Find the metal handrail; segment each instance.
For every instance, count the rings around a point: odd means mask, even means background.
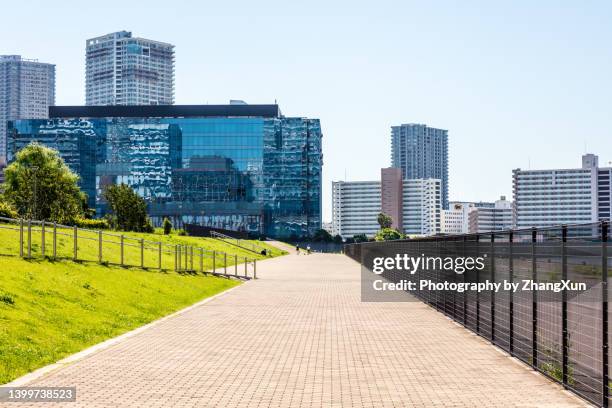
[[[98,241],[97,256],[97,263],[139,267],[150,269],[169,270],[164,265],[169,263],[166,255],[174,255],[173,266],[175,271],[184,272],[199,272],[238,278],[243,279],[256,279],[256,258],[243,257],[245,268],[244,274],[229,274],[227,265],[228,254],[223,251],[217,251],[191,245],[171,244],[159,241],[154,241],[104,231],[65,225],[46,221],[17,219],[0,217],[0,229],[7,229],[19,232],[19,256],[23,258],[48,257],[55,259],[71,259],[75,261],[92,261],[79,256],[79,242],[83,240],[90,242]],[[57,254],[59,249],[66,251],[66,246],[59,248],[58,241],[58,237],[73,239],[69,246],[70,256]],[[135,248],[140,250],[139,262],[133,263],[126,262],[125,255],[126,248],[133,252]],[[119,248],[119,262],[109,262],[109,245],[114,245],[115,250]],[[204,270],[204,258],[212,259],[212,270]],[[34,234],[40,237],[40,246],[33,247]],[[157,252],[153,258],[154,267],[145,266],[151,264],[151,251]],[[251,263],[253,267],[250,276],[248,273],[248,267]],[[228,257],[237,261],[237,255],[232,254]],[[217,269],[222,266],[224,273],[219,273]],[[145,259],[148,251],[149,257]]]
[[[216,231],[210,231],[210,236],[217,239],[221,240],[225,242],[259,254],[267,253],[267,249],[261,246],[257,245],[253,243],[246,243],[246,245],[242,239],[236,238],[220,233]]]

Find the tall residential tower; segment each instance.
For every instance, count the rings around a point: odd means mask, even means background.
[[[392,126],[391,131],[392,140],[391,147],[391,155],[392,167],[401,168],[403,179],[439,179],[441,183],[442,209],[448,209],[448,131],[429,127],[423,124],[403,124],[399,126]]]
[[[132,37],[131,32],[121,31],[86,40],[86,105],[169,105],[174,103],[174,45],[162,42]]]
[[[55,64],[41,63],[36,60],[24,59],[18,55],[5,55],[0,57],[0,167],[6,163],[7,121],[25,118],[48,118],[48,107],[55,104]]]

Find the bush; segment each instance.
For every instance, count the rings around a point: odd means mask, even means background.
[[[147,219],[144,226],[142,228],[142,232],[149,233],[154,233],[155,231],[155,229],[150,218],[147,218]]]
[[[186,231],[183,229],[179,229],[177,232],[179,236],[186,236],[188,235]]]
[[[78,227],[90,229],[109,229],[110,225],[106,219],[91,219],[77,218],[74,224]]]
[[[404,238],[404,235],[395,229],[391,228],[384,228],[377,232],[377,233],[375,237],[375,241],[388,241],[402,239]]]
[[[171,233],[172,229],[172,224],[168,218],[164,218],[163,223],[163,229],[164,235],[168,235]]]
[[[0,217],[16,219],[19,217],[17,211],[9,204],[3,201],[0,201]]]

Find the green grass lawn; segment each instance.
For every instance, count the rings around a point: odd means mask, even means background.
[[[163,259],[166,271],[98,264],[94,262],[74,262],[66,259],[55,261],[41,257],[25,260],[14,256],[19,250],[19,233],[0,228],[0,384],[6,383],[28,372],[142,325],[239,284],[239,281],[198,274],[173,272],[173,255]],[[215,240],[173,235],[169,236],[131,233],[124,235],[138,239],[161,240],[169,244],[195,245],[210,250],[229,252],[228,263],[232,262],[234,256],[262,259],[262,256]],[[79,237],[78,244],[79,257],[88,260],[97,260],[98,242]],[[69,256],[73,243],[70,237],[61,235],[58,239],[58,254]],[[140,247],[125,249],[124,258],[137,265],[140,259]],[[117,247],[109,244],[104,252],[107,262],[116,259]],[[40,251],[40,237],[33,233],[32,241],[33,252]],[[271,249],[274,256],[282,255],[282,251]],[[207,270],[212,262],[205,257]]]

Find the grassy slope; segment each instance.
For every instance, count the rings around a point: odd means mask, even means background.
[[[237,285],[237,281],[200,275],[180,274],[170,271],[163,272],[86,263],[77,263],[67,260],[53,262],[41,258],[28,261],[12,256],[0,255],[0,385],[34,369],[56,361],[66,356],[180,309],[197,301]],[[262,258],[252,253],[213,240],[187,237],[135,234],[128,235],[178,244],[191,244],[244,256]],[[0,229],[0,254],[15,253],[18,249],[18,235],[12,231]],[[79,255],[86,259],[97,259],[97,242],[82,240],[79,244]],[[139,247],[132,251],[126,250],[126,259],[139,263]],[[72,249],[72,241],[62,236],[62,249]],[[168,255],[167,267],[174,258]],[[275,250],[273,255],[280,255],[281,251]],[[34,249],[37,237],[33,236]],[[110,259],[116,254],[106,254]]]

